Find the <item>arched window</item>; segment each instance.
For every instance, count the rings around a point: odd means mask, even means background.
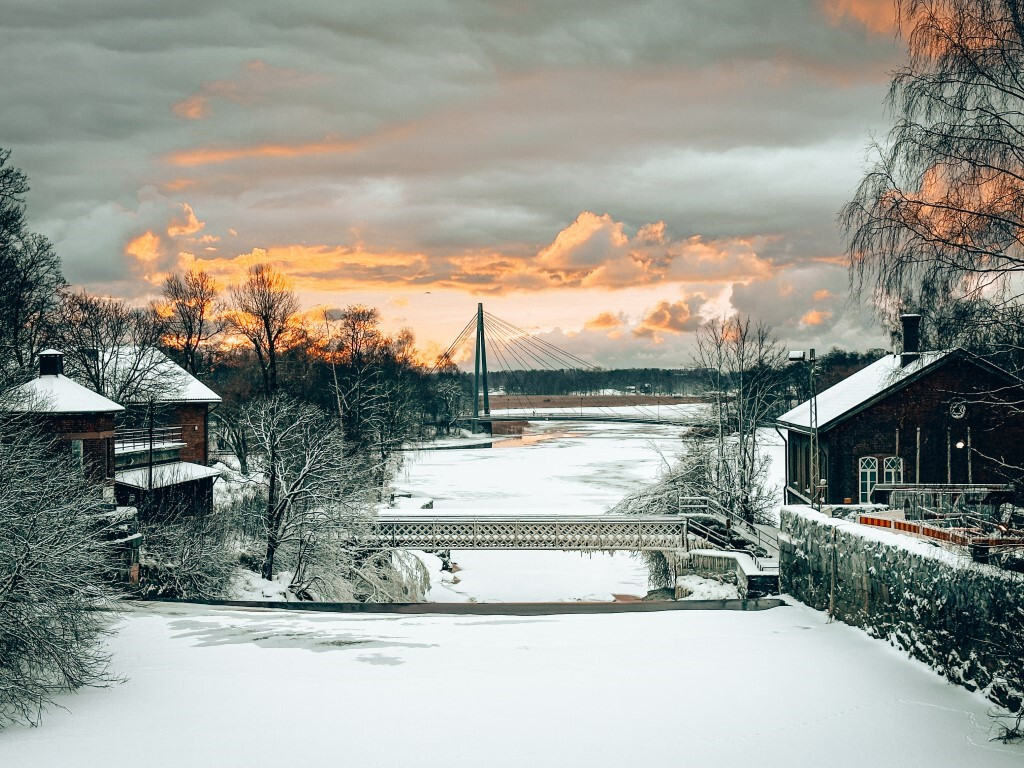
[[[878,480],[878,461],[876,457],[863,457],[859,459],[859,500],[861,504],[866,504],[870,502],[870,494]]]
[[[883,461],[883,482],[886,484],[901,484],[903,481],[903,462],[901,458],[893,456],[891,457],[885,457]]]

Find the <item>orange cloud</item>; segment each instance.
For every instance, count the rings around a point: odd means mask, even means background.
[[[198,93],[191,95],[187,98],[173,104],[171,108],[174,114],[182,118],[190,120],[198,120],[206,118],[209,113],[209,108],[207,96]]]
[[[759,257],[752,241],[740,238],[706,242],[700,235],[678,240],[670,239],[664,222],[656,222],[642,226],[632,238],[627,235],[624,224],[607,215],[584,211],[547,246],[541,249],[530,267],[543,273],[547,285],[594,287],[612,289],[657,282],[744,282],[769,276],[775,271],[770,260]]]
[[[683,285],[687,295],[715,295],[730,287],[769,278],[779,271],[771,260],[760,256],[756,250],[767,238],[736,238],[706,241],[698,235],[674,240],[663,221],[648,223],[631,234],[625,224],[607,215],[584,211],[546,245],[534,250],[524,244],[511,246],[507,251],[468,250],[458,254],[379,249],[360,242],[348,245],[322,244],[281,244],[217,258],[211,255],[226,251],[215,235],[197,235],[205,226],[188,203],[181,203],[182,214],[165,229],[181,251],[175,262],[169,252],[160,264],[151,264],[150,271],[199,267],[228,282],[239,279],[251,265],[267,261],[294,279],[303,290],[327,291],[378,288],[390,291],[403,287],[450,289],[479,294],[544,291],[557,288],[619,290],[669,284]],[[589,322],[611,323],[614,317],[609,312]],[[692,314],[701,306],[687,302]],[[224,229],[233,236],[238,233],[232,228]],[[140,264],[148,263],[144,257],[136,257]],[[625,326],[625,317],[619,317],[619,325]]]
[[[895,32],[897,19],[893,0],[818,0],[819,8],[823,10],[833,25],[837,25],[847,18],[852,19],[859,23],[872,33],[880,35],[891,35]]]
[[[322,141],[299,144],[269,144],[232,148],[210,148],[178,151],[165,155],[165,160],[174,166],[187,167],[221,164],[239,160],[259,158],[293,158],[317,155],[346,153],[354,151],[360,145],[356,142],[328,138]]]
[[[291,279],[297,287],[306,290],[329,291],[343,291],[371,287],[393,287],[397,284],[414,284],[421,276],[429,274],[426,258],[421,254],[392,251],[375,252],[366,250],[360,245],[352,247],[319,245],[313,246],[294,244],[260,248],[228,258],[197,258],[191,253],[180,253],[177,267],[182,270],[200,267],[213,276],[228,283],[241,279],[250,266],[259,263],[270,263]]]
[[[125,246],[125,253],[133,257],[139,261],[148,263],[156,261],[160,255],[161,239],[151,231],[146,232],[132,240]]]
[[[625,318],[620,314],[614,314],[610,312],[603,312],[586,322],[584,327],[588,330],[602,330],[618,328],[624,324]]]
[[[181,203],[181,207],[185,215],[184,221],[177,221],[173,222],[168,226],[167,235],[173,237],[187,235],[191,235],[203,229],[205,222],[199,221],[196,216],[191,206],[187,203]]]
[[[162,187],[168,191],[173,193],[180,192],[195,185],[197,180],[192,179],[182,178],[180,179],[176,179],[163,183]]]
[[[813,292],[812,299],[815,301],[824,301],[829,299],[834,298],[834,294],[830,290],[826,289],[821,289]]]
[[[688,300],[674,302],[662,301],[657,304],[655,308],[647,313],[642,321],[632,332],[634,336],[641,338],[648,338],[660,342],[660,333],[678,334],[683,332],[696,330],[703,320],[695,311],[705,302],[705,297],[697,295]]]
[[[823,310],[811,310],[802,316],[800,322],[806,326],[815,326],[820,325],[830,318],[833,314],[829,311]]]

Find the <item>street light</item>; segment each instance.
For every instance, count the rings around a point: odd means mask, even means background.
[[[821,512],[821,497],[827,488],[824,479],[820,478],[819,459],[818,418],[815,382],[816,360],[815,349],[811,348],[806,355],[803,350],[791,350],[788,354],[788,363],[795,363],[808,362],[808,368],[810,395],[809,406],[809,424],[811,432],[810,461],[810,488],[812,492],[812,504],[816,503],[816,510]]]

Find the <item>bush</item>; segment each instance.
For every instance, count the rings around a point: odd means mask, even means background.
[[[58,447],[39,439],[37,426],[22,420],[0,426],[0,727],[13,721],[37,725],[43,712],[57,694],[89,685],[109,683],[108,658],[98,645],[109,626],[114,597],[104,578],[112,563],[111,545],[106,539],[109,518],[98,488],[89,485],[68,458],[59,458]]]

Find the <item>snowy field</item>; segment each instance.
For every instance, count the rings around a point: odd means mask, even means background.
[[[681,428],[665,425],[609,423],[534,422],[522,439],[504,440],[489,448],[408,453],[405,469],[395,482],[396,490],[412,494],[412,499],[398,499],[399,506],[411,513],[432,499],[435,507],[422,513],[473,511],[484,513],[514,509],[567,514],[601,514],[624,496],[655,479],[679,451]],[[452,557],[462,570],[453,575],[440,572],[440,560],[429,555],[424,558],[431,571],[432,587],[427,599],[435,601],[515,601],[612,600],[614,595],[643,596],[648,590],[646,568],[639,557],[629,553],[612,554],[547,551],[452,551]]]
[[[396,481],[396,489],[413,497],[396,501],[405,511],[416,512],[423,503],[433,500],[433,512],[499,512],[510,509],[569,514],[602,514],[628,494],[650,483],[671,464],[682,448],[682,428],[671,425],[586,422],[532,422],[522,439],[502,440],[491,448],[411,452],[403,472]],[[589,553],[545,551],[453,551],[452,556],[462,570],[453,575],[441,572],[438,557],[422,556],[433,577],[429,600],[443,602],[612,600],[614,595],[643,596],[648,591],[647,570],[640,557],[627,553]],[[762,432],[766,452],[773,457],[773,480],[782,487],[782,442],[771,429]],[[618,408],[615,413],[632,414],[631,408]]]
[[[799,605],[755,613],[712,611],[549,617],[341,616],[165,605],[140,608],[126,617],[111,642],[115,671],[128,679],[122,684],[63,697],[40,728],[14,727],[0,733],[0,767],[69,766],[80,768],[139,765],[147,768],[301,766],[404,767],[627,768],[631,766],[762,767],[926,766],[933,768],[1024,766],[1024,749],[991,742],[986,702],[878,641]]]

